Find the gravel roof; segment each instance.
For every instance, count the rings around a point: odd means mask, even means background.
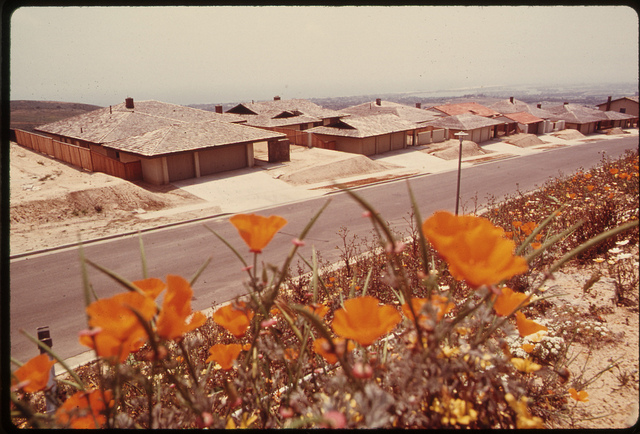
[[[38,131],[70,137],[96,143],[104,143],[138,135],[169,126],[187,123],[208,121],[243,122],[243,118],[230,114],[223,114],[167,103],[151,100],[146,101],[135,101],[133,110],[126,108],[124,103],[95,110],[90,112],[37,127]]]
[[[414,130],[418,127],[414,122],[410,122],[399,118],[395,115],[391,114],[381,114],[375,115],[358,117],[352,116],[345,118],[334,124],[330,125],[317,127],[305,130],[317,134],[359,138],[370,137],[397,132]]]
[[[346,114],[339,111],[324,108],[310,101],[303,99],[284,99],[260,102],[244,103],[237,105],[226,112],[230,113],[243,107],[258,115],[267,115],[274,117],[285,111],[297,111],[305,115],[321,119],[345,116]],[[244,118],[249,119],[246,115]]]
[[[209,148],[246,142],[254,142],[277,138],[286,138],[285,134],[233,123],[217,121],[186,123],[172,125],[136,136],[110,142],[105,144],[105,147],[146,156],[156,156],[179,152]]]
[[[413,107],[393,102],[385,101],[382,100],[380,105],[377,105],[376,102],[369,102],[345,108],[340,111],[345,112],[354,116],[368,116],[380,114],[393,114],[404,120],[417,123],[427,122],[438,118],[438,116],[426,110]]]
[[[576,104],[565,104],[551,107],[545,107],[545,109],[553,115],[549,118],[554,121],[560,120],[564,120],[565,122],[581,124],[601,121],[607,119],[603,111]]]
[[[544,121],[544,120],[527,112],[523,111],[523,112],[505,114],[504,117],[511,119],[518,122],[522,124],[528,124],[540,122]]]
[[[449,116],[429,122],[425,125],[443,128],[449,128],[459,130],[467,131],[485,127],[503,124],[503,122],[497,121],[490,118],[469,113]]]
[[[440,111],[450,116],[458,115],[468,113],[474,114],[476,115],[489,117],[499,115],[500,113],[490,108],[475,102],[465,102],[467,103],[448,104],[437,106],[432,107],[432,108]]]

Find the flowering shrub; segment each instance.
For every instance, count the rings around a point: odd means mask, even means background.
[[[365,209],[364,217],[371,220],[375,233],[374,254],[353,259],[353,251],[344,257],[345,267],[322,272],[315,251],[303,275],[291,273],[292,261],[309,230],[325,208],[320,209],[296,239],[281,266],[266,265],[259,271],[257,258],[287,221],[279,216],[235,215],[230,220],[253,256],[253,265],[248,265],[233,244],[212,231],[238,258],[245,273],[248,294],[215,309],[211,318],[191,310],[192,288],[198,282],[170,274],[164,281],[146,276],[131,282],[82,258],[83,263],[98,267],[123,286],[124,292],[93,302],[88,278],[85,284],[89,328],[80,333],[79,341],[95,351],[98,360],[57,381],[60,395],[52,397],[47,385],[51,363],[46,355],[38,356],[12,372],[12,420],[37,427],[116,428],[541,428],[549,425],[550,412],[537,405],[544,395],[548,406],[565,409],[569,398],[577,404],[588,401],[588,381],[570,382],[563,364],[568,344],[561,335],[567,329],[552,331],[539,316],[545,280],[569,260],[582,261],[590,250],[623,234],[637,243],[637,210],[610,226],[609,222],[590,238],[578,239],[567,206],[595,192],[603,176],[611,176],[609,194],[632,195],[637,176],[637,154],[634,171],[623,164],[577,175],[567,196],[558,195],[559,187],[546,187],[543,194],[555,198],[555,209],[530,196],[526,205],[493,210],[485,217],[438,212],[423,221],[414,203],[411,220],[415,232],[409,241],[400,241],[376,210],[354,193],[349,192]],[[32,407],[30,396],[44,393],[57,402],[57,411],[49,415]],[[513,282],[544,265],[548,274],[522,292]],[[166,289],[161,307],[154,300]]]

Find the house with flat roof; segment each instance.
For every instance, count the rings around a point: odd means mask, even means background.
[[[140,162],[143,180],[153,184],[164,184],[176,181],[254,165],[254,144],[266,145],[270,152],[278,152],[282,159],[288,160],[288,142],[285,134],[247,126],[242,117],[232,114],[223,114],[155,101],[135,101],[128,97],[124,103],[104,108],[49,124],[39,126],[36,131],[61,142],[85,148],[122,163]],[[281,148],[286,148],[284,153]]]

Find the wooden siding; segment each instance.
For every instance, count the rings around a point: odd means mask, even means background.
[[[93,172],[101,172],[131,181],[142,179],[142,173],[140,161],[124,163],[87,148],[57,141],[49,137],[44,136],[20,130],[15,130],[16,138],[16,143],[77,167]]]

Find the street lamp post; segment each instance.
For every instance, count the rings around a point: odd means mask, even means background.
[[[455,212],[456,217],[458,215],[459,205],[460,192],[461,172],[461,165],[462,149],[463,137],[467,136],[468,134],[461,131],[453,135],[459,137],[459,152],[458,165],[457,186]]]

